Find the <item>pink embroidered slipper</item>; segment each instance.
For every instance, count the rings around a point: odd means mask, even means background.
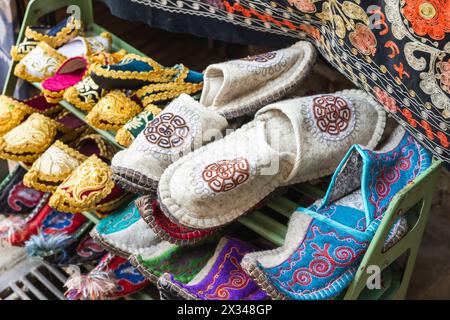
[[[164,215],[160,208],[157,200],[152,196],[144,196],[139,198],[135,202],[141,216],[150,227],[156,235],[157,237],[170,243],[182,246],[195,244],[218,232],[218,229],[194,229],[176,224]]]
[[[78,83],[86,76],[88,69],[89,64],[86,58],[82,57],[74,57],[67,60],[59,67],[54,76],[51,77],[42,82],[42,90],[46,99],[50,103],[57,103],[62,100],[65,92],[68,88]]]
[[[353,144],[358,143],[374,148],[382,136],[386,121],[386,114],[376,102],[365,92],[358,90],[345,90],[340,92],[286,100],[267,106],[256,113],[255,119],[222,139],[209,144],[186,155],[169,166],[162,175],[159,182],[158,193],[161,209],[171,220],[188,227],[196,229],[209,229],[224,226],[246,213],[279,188],[325,176],[333,172],[346,152]]]

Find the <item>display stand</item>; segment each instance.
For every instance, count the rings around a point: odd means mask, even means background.
[[[429,214],[433,195],[437,183],[440,161],[434,161],[430,168],[418,177],[409,185],[393,198],[378,230],[366,253],[358,270],[355,279],[341,298],[346,299],[404,299],[405,297]],[[279,247],[283,244],[287,228],[285,223],[292,213],[294,209],[301,205],[286,196],[279,196],[268,202],[266,206],[239,219],[240,223]],[[107,30],[95,24],[91,0],[32,0],[28,5],[18,39],[19,44],[23,39],[26,26],[37,24],[39,18],[67,6],[78,6],[81,19],[85,24],[87,35],[97,35]],[[401,215],[406,215],[410,230],[406,236],[386,252],[383,252],[383,246],[389,232],[397,219]],[[384,271],[383,276],[390,279],[388,288],[380,295],[380,290],[367,290],[367,281],[373,274],[371,266],[377,266]],[[309,183],[304,183],[294,187],[290,191],[304,196],[312,200],[320,199],[324,194],[325,190]],[[15,65],[14,62],[11,66],[2,94],[12,96],[17,80],[13,72]],[[115,50],[124,49],[130,53],[143,54],[122,40],[113,35],[113,46]],[[85,113],[66,102],[61,102],[62,106],[81,119],[85,120]],[[110,142],[119,147],[115,141],[113,133],[92,128]],[[94,214],[86,212],[86,216],[97,224],[98,219]],[[131,297],[139,299],[147,299],[151,297],[142,293]],[[267,211],[280,216],[276,220],[273,215],[265,213]],[[39,88],[39,83],[34,85]]]

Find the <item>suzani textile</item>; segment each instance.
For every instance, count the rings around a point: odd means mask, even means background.
[[[446,161],[450,162],[450,138],[449,134],[450,114],[450,0],[360,0],[278,0],[274,1],[220,0],[185,1],[165,0],[106,0],[114,14],[131,19],[140,20],[154,26],[177,32],[186,32],[227,41],[266,45],[274,47],[285,46],[301,39],[309,39],[329,62],[358,86],[373,95],[398,122],[404,126],[435,155]]]

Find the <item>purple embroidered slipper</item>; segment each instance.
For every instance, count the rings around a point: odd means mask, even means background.
[[[381,151],[373,151],[356,144],[349,150],[333,176],[328,190],[322,202],[309,208],[299,208],[291,217],[284,245],[274,250],[246,254],[241,264],[248,274],[274,299],[311,300],[334,298],[343,292],[348,285],[352,282],[358,267],[372,240],[393,197],[431,165],[431,155],[408,133],[401,129],[397,129]],[[401,220],[398,220],[385,243],[385,250],[400,238],[394,232],[403,229]]]
[[[220,240],[213,256],[194,278],[189,282],[185,284],[179,281],[175,280],[173,275],[166,273],[158,279],[158,287],[162,299],[175,300],[179,299],[196,300],[260,300],[267,299],[266,293],[245,273],[240,264],[244,254],[254,251],[255,248],[248,244],[236,239],[230,239],[225,237]]]

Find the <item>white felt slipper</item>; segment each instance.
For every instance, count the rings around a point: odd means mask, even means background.
[[[15,75],[20,78],[30,82],[40,82],[54,75],[57,70],[66,59],[81,56],[88,56],[99,51],[109,51],[111,48],[111,37],[109,33],[102,33],[101,35],[89,38],[81,37],[77,37],[58,49],[55,49],[45,42],[41,42],[20,61],[16,66],[14,72]]]
[[[204,72],[204,86],[200,101],[204,105],[219,111],[226,119],[235,118],[247,114],[252,113],[265,106],[284,97],[299,84],[313,66],[316,58],[316,51],[313,45],[305,41],[301,41],[288,48],[263,54],[211,65]]]
[[[126,190],[136,193],[147,194],[155,191],[160,177],[164,170],[173,162],[183,155],[210,141],[212,137],[220,138],[228,124],[227,120],[216,112],[203,106],[188,95],[183,94],[174,100],[153,120],[147,126],[137,137],[128,149],[121,151],[115,155],[112,161],[113,179]]]
[[[202,229],[222,226],[236,219],[250,210],[264,199],[277,188],[325,176],[333,172],[349,148],[356,143],[375,148],[383,133],[386,121],[386,114],[370,96],[359,90],[346,90],[340,92],[287,100],[270,105],[260,110],[256,115],[254,120],[224,138],[192,152],[175,162],[166,169],[160,178],[158,190],[161,208],[166,215],[180,224],[193,228]]]

